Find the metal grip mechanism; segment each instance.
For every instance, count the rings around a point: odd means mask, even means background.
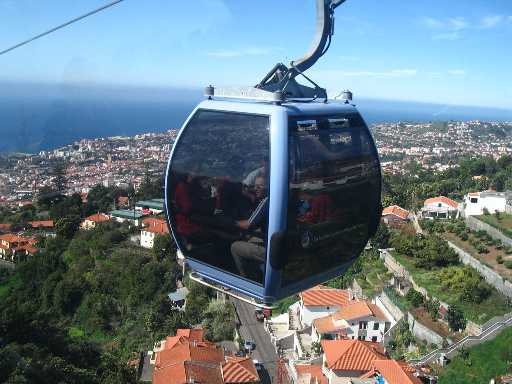
[[[310,48],[306,54],[300,59],[292,61],[289,68],[282,63],[276,64],[272,69],[255,87],[263,90],[272,92],[281,91],[285,99],[290,98],[309,98],[313,99],[322,98],[327,99],[327,94],[325,89],[320,87],[310,79],[303,73],[314,65],[318,59],[324,55],[329,48],[334,30],[334,12],[335,8],[342,4],[345,0],[317,0],[316,5],[316,30],[314,38]],[[298,75],[302,75],[314,87],[310,87],[299,84],[295,79]]]

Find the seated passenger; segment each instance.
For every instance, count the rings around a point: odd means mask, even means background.
[[[201,226],[192,220],[191,216],[195,213],[202,211],[205,206],[201,200],[201,187],[198,181],[196,174],[191,172],[185,176],[183,180],[178,183],[175,190],[174,201],[176,212],[176,230],[187,242],[187,248],[192,243],[203,240],[206,236]]]
[[[254,235],[247,241],[235,241],[231,246],[231,251],[237,268],[240,275],[247,277],[247,267],[244,265],[246,261],[254,261],[259,263],[260,267],[264,267],[266,252],[265,246],[267,229],[268,207],[267,185],[264,177],[258,176],[255,180],[255,197],[258,204],[256,208],[252,213],[248,219],[237,221],[237,226],[243,230],[252,230],[261,229],[261,237]]]

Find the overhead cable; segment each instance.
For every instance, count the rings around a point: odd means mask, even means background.
[[[125,0],[116,0],[82,15],[72,19],[62,24],[52,28],[29,39],[21,42],[8,48],[4,50],[0,51],[0,55],[2,55],[31,42],[40,38],[72,24],[93,15],[113,6]]]

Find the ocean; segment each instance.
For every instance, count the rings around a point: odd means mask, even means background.
[[[35,152],[57,148],[82,138],[93,138],[120,135],[132,135],[149,132],[161,132],[166,130],[179,128],[190,112],[203,97],[201,89],[180,89],[107,86],[93,86],[2,83],[0,87],[0,153],[13,152]],[[479,120],[512,121],[512,110],[496,109],[409,102],[390,101],[373,99],[357,99],[353,100],[369,125],[380,122],[413,121]]]

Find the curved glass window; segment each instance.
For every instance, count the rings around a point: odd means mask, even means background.
[[[171,203],[170,209],[175,234],[182,250],[186,256],[223,270],[262,284],[264,278],[267,240],[269,160],[269,116],[217,111],[199,110],[188,123],[176,144],[168,180],[168,199]]]
[[[358,113],[349,115],[290,120],[289,125],[289,154],[290,170],[289,183],[287,260],[285,264],[283,276],[283,285],[287,285],[315,275],[330,271],[357,257],[376,227],[379,215],[381,182],[379,161],[372,139],[364,122]]]

